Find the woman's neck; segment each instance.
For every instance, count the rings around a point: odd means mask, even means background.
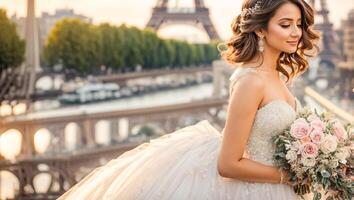
[[[276,71],[277,63],[279,57],[281,52],[272,48],[271,48],[268,46],[266,46],[264,50],[264,51],[260,57],[263,57],[261,61],[263,60],[262,65],[261,63],[260,68],[262,68],[266,70],[272,71]]]
[[[278,72],[276,69],[277,65],[277,61],[279,57],[281,52],[278,51],[271,48],[268,48],[266,47],[263,53],[259,53],[253,58],[248,62],[242,63],[241,66],[244,67],[254,67],[258,70],[270,73],[271,74],[278,74]]]

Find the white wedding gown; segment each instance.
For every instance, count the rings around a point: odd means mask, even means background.
[[[204,120],[194,125],[186,127],[143,144],[123,154],[105,165],[94,170],[87,176],[58,199],[83,200],[289,200],[300,199],[293,191],[291,187],[285,184],[257,183],[243,181],[221,177],[218,173],[217,168],[218,155],[223,135],[213,127],[208,121]],[[289,104],[282,100],[274,100],[257,111],[255,119],[246,149],[249,158],[267,165],[274,165],[272,157],[274,150],[271,139],[274,135],[279,133],[290,125],[295,118],[301,106],[298,100],[295,111]],[[231,86],[242,76],[254,69],[248,68],[237,68],[230,79]]]

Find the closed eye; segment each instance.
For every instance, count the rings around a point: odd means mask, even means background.
[[[291,26],[289,25],[279,25],[283,28],[289,28]],[[297,26],[297,27],[302,28],[302,25],[300,24],[298,25]]]

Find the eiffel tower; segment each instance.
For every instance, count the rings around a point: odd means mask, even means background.
[[[180,23],[187,24],[191,23],[195,26],[201,25],[211,40],[219,40],[220,38],[210,18],[209,10],[204,4],[204,0],[194,0],[195,8],[169,8],[168,4],[170,0],[158,0],[157,4],[153,9],[152,15],[149,21],[146,26],[152,28],[156,31],[164,24],[176,23]]]
[[[326,0],[309,0],[310,5],[313,7],[317,16],[321,16],[323,20],[322,21],[321,23],[315,24],[314,28],[322,33],[321,39],[322,38],[321,44],[322,43],[320,55],[319,56],[321,61],[319,62],[327,64],[331,69],[335,68],[335,63],[338,63],[341,59],[339,48],[337,47],[335,39],[335,34],[333,30],[333,24],[330,22],[329,17],[329,11],[327,8],[327,2]],[[317,2],[319,1],[320,9],[316,10],[316,2]]]

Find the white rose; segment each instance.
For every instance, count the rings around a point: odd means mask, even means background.
[[[298,140],[297,140],[293,142],[292,141],[290,148],[290,150],[296,151],[299,155],[301,152],[302,143]]]
[[[311,121],[319,119],[319,117],[317,115],[313,114],[312,114],[308,116],[307,119],[307,120]]]
[[[349,150],[346,148],[340,148],[335,154],[335,158],[337,158],[341,163],[346,164],[347,160],[346,160],[350,155]]]
[[[324,159],[319,161],[321,162],[321,163],[326,165],[330,162],[329,161],[328,159]]]
[[[331,160],[328,166],[331,168],[333,168],[333,169],[338,167],[339,163],[338,164],[338,160]]]
[[[286,159],[291,162],[295,161],[297,158],[297,152],[292,150],[291,150],[289,151],[288,151],[286,155]]]
[[[337,147],[337,137],[332,135],[327,135],[324,140],[321,144],[320,148],[321,150],[324,154],[328,154],[335,151]]]
[[[301,162],[304,166],[311,167],[315,166],[316,162],[316,160],[312,158],[303,158],[302,157]]]
[[[286,150],[290,150],[292,148],[291,144],[285,144],[285,146]]]

